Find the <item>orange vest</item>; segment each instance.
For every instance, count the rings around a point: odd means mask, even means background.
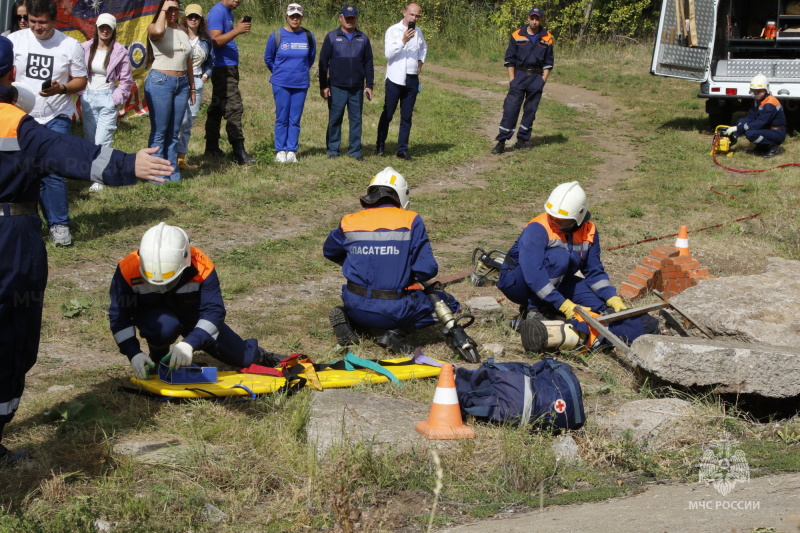
[[[9,152],[20,150],[18,138],[18,130],[19,124],[26,114],[26,113],[12,104],[4,103],[0,103],[0,151]]]
[[[763,100],[759,106],[760,110],[764,105],[771,104],[777,109],[781,109],[781,104],[779,100],[774,96],[770,94]]]
[[[594,243],[596,232],[596,226],[590,221],[585,221],[572,235],[573,248],[581,250],[581,256]],[[565,234],[556,232],[552,229],[548,220],[548,213],[542,213],[529,221],[528,225],[532,223],[537,223],[543,227],[548,235],[548,248],[557,247],[565,247],[567,240]]]
[[[365,209],[361,211],[344,216],[341,221],[341,225],[342,231],[346,233],[357,231],[398,230],[410,230],[417,213],[397,207],[384,207],[377,209]]]

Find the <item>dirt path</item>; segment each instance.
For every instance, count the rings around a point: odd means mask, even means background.
[[[582,531],[634,531],[642,533],[681,532],[720,532],[753,531],[800,532],[800,473],[756,477],[747,483],[738,483],[724,498],[711,486],[697,484],[655,485],[638,495],[589,504],[547,507],[542,513],[526,513],[512,518],[508,515],[498,515],[497,519],[441,530],[445,532],[482,533],[527,533],[533,531],[540,533],[570,533]]]

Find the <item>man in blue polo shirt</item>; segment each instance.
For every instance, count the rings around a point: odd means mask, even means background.
[[[362,151],[362,120],[363,98],[372,99],[374,77],[373,54],[369,38],[356,28],[358,20],[358,11],[353,5],[346,5],[342,8],[339,18],[341,27],[328,33],[321,48],[319,66],[320,91],[321,97],[327,100],[329,111],[329,120],[326,135],[327,152],[330,159],[340,156],[341,129],[345,108],[347,106],[349,123],[349,142],[348,155],[360,161],[363,160]]]
[[[207,18],[208,31],[215,49],[215,62],[211,80],[213,84],[212,101],[208,108],[205,156],[222,156],[226,154],[219,148],[220,130],[223,115],[226,121],[226,131],[233,150],[233,158],[239,165],[249,165],[257,161],[245,151],[242,123],[243,106],[239,85],[239,55],[235,37],[251,31],[251,23],[241,19],[235,26],[233,12],[240,4],[240,0],[222,0],[210,9]]]

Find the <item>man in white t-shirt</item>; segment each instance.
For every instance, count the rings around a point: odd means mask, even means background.
[[[85,89],[87,82],[87,72],[83,51],[78,41],[55,29],[57,6],[53,0],[26,0],[30,28],[8,35],[14,46],[14,62],[17,72],[17,81],[26,85],[37,95],[35,108],[29,113],[37,122],[56,132],[69,134],[71,130],[71,118],[74,112],[72,95]],[[50,235],[56,246],[68,246],[72,244],[69,228],[69,212],[66,180],[61,176],[52,174],[41,181],[39,199],[50,230]]]
[[[386,71],[384,108],[379,121],[375,154],[380,156],[384,155],[385,143],[392,118],[399,103],[401,116],[396,154],[398,158],[409,161],[414,161],[408,152],[408,146],[412,121],[413,109],[420,86],[418,77],[426,57],[427,45],[420,29],[415,25],[421,13],[421,7],[416,2],[411,2],[403,9],[403,20],[387,29],[385,36],[385,55],[388,61]]]

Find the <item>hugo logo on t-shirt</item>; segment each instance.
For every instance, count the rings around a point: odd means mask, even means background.
[[[53,70],[54,60],[52,56],[40,55],[41,54],[30,53],[28,55],[26,69],[26,77],[41,80],[50,80],[53,74]]]

